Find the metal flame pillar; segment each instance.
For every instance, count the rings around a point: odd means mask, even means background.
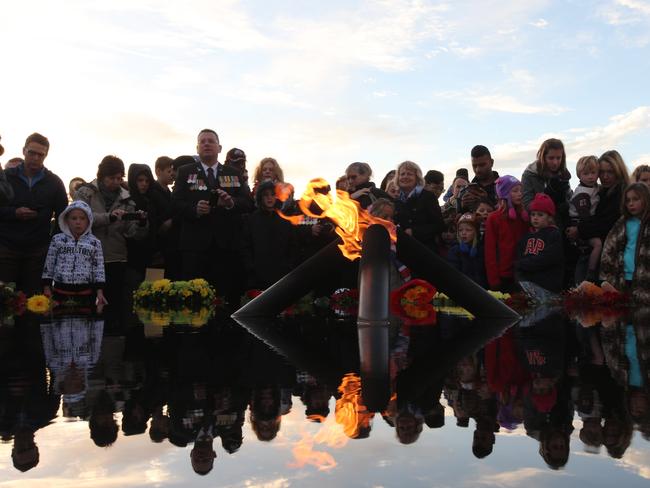
[[[380,411],[386,408],[390,396],[389,385],[389,306],[390,238],[386,229],[380,225],[372,225],[366,231],[364,235],[359,275],[359,296],[358,331],[361,380],[363,402],[370,411]]]

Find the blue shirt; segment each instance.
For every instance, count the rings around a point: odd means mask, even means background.
[[[624,252],[624,272],[626,281],[632,281],[635,269],[635,258],[638,236],[640,228],[640,218],[633,217],[626,220],[626,234],[627,240]]]
[[[25,175],[24,170],[24,163],[21,163],[18,167],[18,175],[27,185],[30,189],[39,181],[44,178],[44,170],[43,168],[35,175],[30,179]]]
[[[637,342],[633,325],[626,325],[625,352],[630,365],[629,371],[628,382],[630,386],[641,387],[644,385],[637,353]]]

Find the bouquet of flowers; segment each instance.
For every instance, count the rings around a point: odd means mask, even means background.
[[[0,318],[10,318],[16,315],[20,315],[25,311],[26,305],[26,297],[23,292],[17,291],[16,292],[14,283],[6,283],[0,282]]]
[[[134,306],[144,308],[186,308],[209,307],[215,304],[216,296],[212,287],[208,284],[206,280],[200,278],[187,281],[171,281],[167,279],[163,279],[152,281],[144,281],[134,293]]]
[[[629,296],[619,292],[612,288],[602,288],[590,282],[584,281],[579,286],[568,291],[564,297],[564,306],[571,318],[577,320],[583,327],[587,327],[595,325],[599,323],[610,323],[616,319],[626,314],[630,305]]]
[[[135,311],[138,318],[144,325],[162,326],[175,325],[188,325],[196,327],[200,327],[207,323],[215,310],[207,307],[201,307],[197,309],[184,308],[178,309],[155,310],[136,306]]]
[[[334,312],[337,315],[341,317],[346,317],[353,316],[358,314],[359,297],[359,293],[357,289],[340,288],[333,293],[330,298],[330,307]]]
[[[301,298],[300,300],[283,311],[282,315],[289,317],[304,315],[313,314],[314,310],[314,298],[312,293],[309,293]]]
[[[406,283],[399,288],[391,292],[391,312],[402,318],[405,324],[411,325],[424,324],[435,324],[436,320],[436,310],[431,302],[436,293],[436,289],[429,283],[423,280],[415,279]]]

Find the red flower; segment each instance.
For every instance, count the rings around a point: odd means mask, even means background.
[[[413,279],[403,285],[399,288],[391,292],[391,298],[395,296],[401,301],[406,301],[415,304],[423,304],[431,302],[436,293],[436,288],[425,280],[417,279]]]
[[[431,302],[436,292],[435,287],[423,280],[416,279],[408,282],[399,288],[391,292],[391,312],[403,319],[405,324],[409,325],[428,324],[434,324],[436,321],[436,312]]]

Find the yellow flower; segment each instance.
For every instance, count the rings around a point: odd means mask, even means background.
[[[170,322],[170,317],[168,313],[160,312],[152,312],[151,315],[151,323],[155,325],[164,326],[168,325]]]
[[[28,310],[34,313],[46,313],[50,308],[50,299],[44,295],[34,295],[28,299],[26,305]]]
[[[152,287],[154,291],[160,291],[167,290],[169,289],[171,285],[171,281],[168,279],[161,279],[153,282]]]

